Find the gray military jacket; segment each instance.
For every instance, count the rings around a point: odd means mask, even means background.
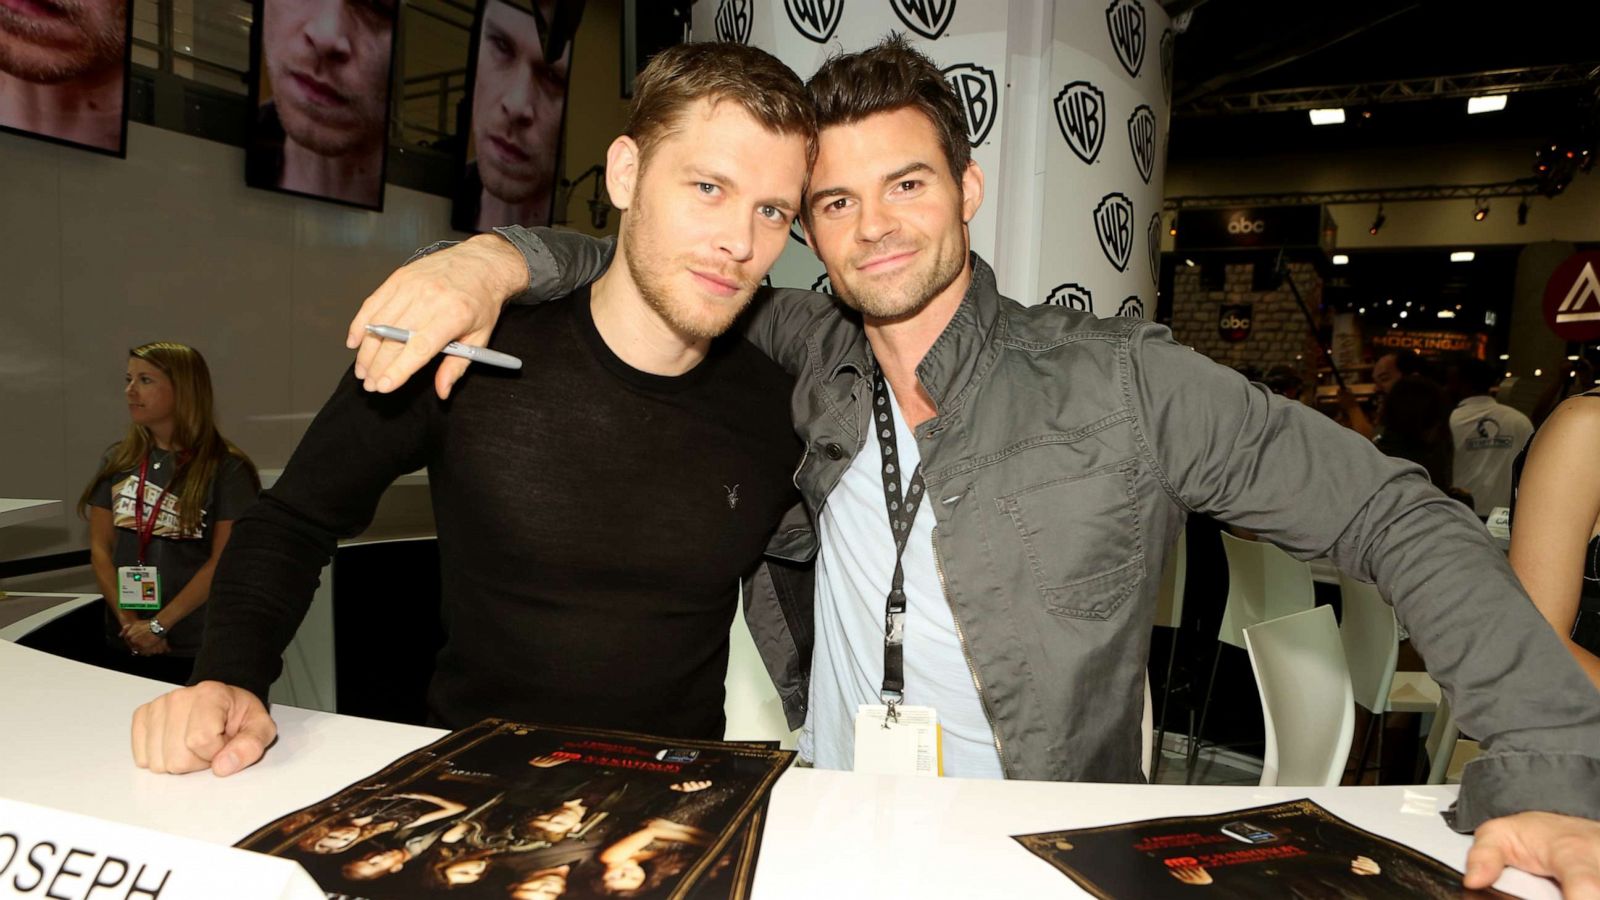
[[[1484,754],[1465,768],[1459,801],[1448,818],[1455,829],[1469,832],[1487,819],[1530,809],[1600,818],[1600,694],[1565,650],[1469,509],[1434,489],[1421,467],[1384,456],[1362,437],[1302,405],[1282,398],[1176,342],[1166,328],[1139,319],[1105,318],[1052,306],[1024,306],[998,294],[990,267],[974,254],[970,288],[951,322],[916,369],[938,415],[915,429],[929,501],[936,517],[933,547],[939,575],[1006,774],[1015,779],[1139,782],[1142,696],[1160,574],[1190,511],[1247,529],[1303,560],[1328,555],[1343,572],[1378,585],[1448,697],[1464,731],[1481,738]],[[795,475],[812,523],[870,432],[869,346],[858,318],[826,295],[773,289],[758,298],[746,335],[797,378],[791,412],[806,449]],[[811,644],[810,610],[764,568],[747,596],[747,619],[795,727],[804,718]],[[571,233],[513,228],[500,232],[525,253],[535,289],[566,292],[597,277],[608,263],[612,245]],[[811,523],[794,518],[780,526],[768,555],[803,561],[816,551]]]

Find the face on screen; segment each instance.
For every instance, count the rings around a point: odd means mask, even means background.
[[[126,0],[0,0],[0,71],[25,81],[43,84],[63,84],[122,64],[125,52]]]
[[[335,156],[368,150],[382,141],[385,123],[394,15],[394,0],[265,0],[263,18],[263,56],[278,114],[287,137],[320,155]]]
[[[548,62],[544,57],[537,21],[532,14],[506,3],[491,0],[485,11],[478,52],[472,118],[478,168],[486,192],[510,204],[528,202],[551,190],[570,58],[570,42],[559,60]]]

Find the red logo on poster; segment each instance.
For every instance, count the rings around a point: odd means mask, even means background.
[[[1544,318],[1548,327],[1560,338],[1569,342],[1587,342],[1600,340],[1600,252],[1579,252],[1565,260],[1555,271],[1546,286],[1543,303]]]

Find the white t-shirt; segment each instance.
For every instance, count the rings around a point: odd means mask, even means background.
[[[1531,438],[1533,427],[1528,417],[1511,407],[1499,403],[1486,394],[1462,400],[1449,417],[1454,445],[1453,486],[1468,490],[1473,496],[1475,513],[1481,517],[1488,516],[1493,508],[1510,506],[1513,461]]]
[[[800,741],[800,755],[820,768],[851,769],[855,720],[858,704],[881,704],[885,607],[894,569],[895,551],[884,498],[881,443],[872,435],[829,496],[820,514],[814,645],[809,710]],[[919,507],[903,557],[907,606],[904,646],[905,704],[934,706],[941,723],[944,773],[951,777],[1003,778],[999,756],[937,572],[932,542],[938,493],[928,493]],[[903,496],[920,457],[916,441],[890,391]]]

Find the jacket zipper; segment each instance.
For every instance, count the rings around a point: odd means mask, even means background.
[[[932,541],[935,565],[941,588],[941,592],[951,611],[952,619],[962,651],[979,698],[980,704],[989,726],[1003,775],[1009,779],[1011,775],[1004,756],[1000,734],[996,726],[988,704],[984,698],[981,679],[973,662],[955,606],[949,600],[947,585],[938,546],[938,527],[936,522],[932,534]]]

